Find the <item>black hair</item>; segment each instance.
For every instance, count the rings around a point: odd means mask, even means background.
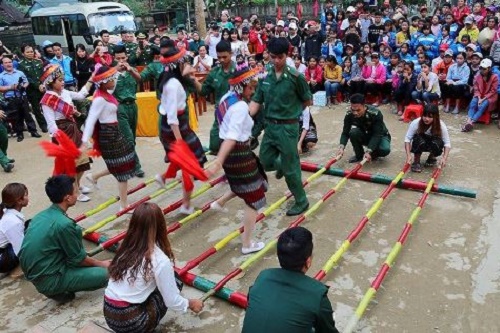
[[[100,38],[101,37],[105,34],[109,34],[109,31],[104,29],[105,30],[101,30],[99,34]]]
[[[415,64],[411,61],[406,61],[404,64],[404,66],[406,66],[410,67],[410,68],[413,72]]]
[[[176,65],[175,68],[171,68],[167,71],[163,71],[160,75],[157,86],[159,91],[163,91],[164,86],[171,78],[175,78],[184,86],[193,86],[191,79],[187,78],[182,75],[180,63]],[[164,57],[168,57],[180,52],[177,48],[173,48],[168,51],[164,54],[161,55]]]
[[[86,49],[84,45],[82,44],[77,44],[75,48],[76,51],[81,50],[86,51]]]
[[[338,65],[338,62],[335,56],[331,55],[329,55],[326,59],[327,62],[332,62],[336,65]]]
[[[268,48],[267,48],[270,54],[271,53],[276,55],[283,54],[287,54],[288,52],[289,46],[289,42],[286,38],[280,37],[273,37],[268,43]]]
[[[62,45],[58,42],[56,42],[52,44],[52,47],[57,46],[57,47],[61,47],[62,49]]]
[[[353,94],[350,99],[350,103],[353,104],[365,104],[365,98],[363,94],[356,93],[358,94]]]
[[[28,44],[26,44],[26,43],[22,45],[20,49],[21,53],[24,53],[27,48],[33,48],[33,52],[34,51],[34,47],[32,45]]]
[[[127,54],[127,53],[126,49],[124,45],[118,45],[114,47],[113,48],[113,54],[115,54],[115,55],[120,53],[124,53]]]
[[[218,53],[227,52],[231,53],[232,52],[230,43],[224,40],[221,40],[216,46],[216,52]]]
[[[277,249],[277,253],[280,266],[284,269],[292,271],[301,272],[306,263],[307,259],[311,257],[313,249],[313,237],[311,232],[303,227],[294,227],[284,231],[278,238]]]
[[[62,203],[65,197],[69,195],[73,194],[74,190],[75,178],[71,177],[67,175],[59,175],[48,178],[45,185],[45,191],[47,195],[52,203],[57,204]]]
[[[450,32],[450,26],[448,25],[443,25],[441,29],[442,30],[446,30],[449,34]]]

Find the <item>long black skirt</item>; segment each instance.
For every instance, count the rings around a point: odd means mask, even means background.
[[[136,165],[134,147],[131,142],[127,141],[119,129],[118,123],[114,123],[112,124],[99,124],[99,144],[102,156],[109,171],[119,182],[123,182],[127,181],[135,176],[135,163]]]

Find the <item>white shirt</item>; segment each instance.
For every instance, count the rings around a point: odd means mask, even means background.
[[[177,78],[171,78],[163,87],[161,96],[159,112],[163,115],[167,115],[167,122],[170,126],[171,124],[178,125],[179,123],[177,115],[177,110],[185,110],[186,106],[186,100],[187,96],[185,91],[182,85]]]
[[[47,123],[47,127],[51,136],[58,130],[55,120],[66,119],[63,113],[56,111],[50,107],[46,105],[41,105],[44,117]],[[85,86],[79,92],[75,92],[63,89],[60,95],[53,91],[48,91],[45,93],[49,94],[58,95],[59,98],[68,104],[73,105],[73,100],[84,100],[89,93]]]
[[[405,137],[405,143],[410,143],[413,139],[418,129],[418,125],[421,118],[417,118],[410,123],[407,133]],[[449,135],[448,130],[446,126],[442,120],[440,120],[442,139],[444,143],[444,147],[451,148],[451,144]],[[431,135],[431,125],[428,130],[427,129],[424,134]]]
[[[286,59],[286,65],[292,68],[296,67],[295,66],[294,60],[292,58],[288,57]]]
[[[181,296],[176,284],[175,280],[173,264],[164,252],[156,245],[151,259],[153,277],[148,281],[144,280],[142,273],[138,274],[136,279],[133,284],[128,283],[130,272],[127,273],[122,281],[115,281],[110,278],[105,292],[105,296],[116,301],[125,301],[134,304],[141,304],[147,299],[156,288],[159,290],[167,307],[172,310],[186,312],[189,304],[189,300]],[[138,272],[143,272],[141,268]]]
[[[200,55],[195,56],[194,60],[193,61],[193,66],[196,70],[197,71],[202,73],[207,72],[211,69],[207,69],[200,63],[200,59],[202,61],[211,68],[213,65],[213,58],[209,55],[208,54],[202,59],[200,56]]]
[[[245,54],[242,52],[244,52],[242,48],[244,47],[244,45],[241,41],[237,40],[238,41],[231,41],[230,46],[231,44],[231,48],[232,54],[231,58],[233,62],[236,62],[236,56],[240,54]]]
[[[238,101],[238,102],[229,107],[220,126],[219,137],[224,140],[234,140],[240,142],[246,142],[250,138],[254,122],[252,118],[249,114],[248,104],[243,101]],[[221,103],[229,96],[230,92],[227,92],[221,99]]]
[[[216,46],[221,40],[222,35],[220,34],[216,37],[212,35],[209,36],[209,43],[208,47],[209,47],[208,52],[211,57],[215,59],[217,58]]]
[[[300,117],[300,121],[302,121],[302,129],[305,130],[309,130],[310,128],[310,120],[311,116],[309,107],[306,107],[302,112],[302,113]]]
[[[117,105],[114,104],[107,101],[102,97],[98,97],[93,100],[86,120],[82,138],[82,143],[87,143],[90,137],[92,136],[96,122],[99,120],[99,122],[104,124],[115,123],[117,122]]]
[[[24,237],[24,225],[25,219],[24,215],[20,212],[14,209],[5,209],[3,217],[0,220],[0,248],[5,248],[9,244],[11,244],[16,255],[17,256],[20,250]]]
[[[439,97],[441,94],[438,75],[433,72],[429,72],[428,76],[429,78],[428,82],[428,86],[425,87],[426,92],[437,93]],[[424,81],[422,77],[421,76],[420,83],[421,81],[423,86]],[[417,91],[421,91],[417,88],[416,89]]]
[[[305,72],[307,68],[303,63],[301,63],[298,68],[297,68],[294,63],[293,68],[294,68],[301,74],[305,75]]]

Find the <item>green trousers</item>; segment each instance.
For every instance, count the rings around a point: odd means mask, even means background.
[[[50,296],[68,292],[91,291],[106,287],[109,278],[108,273],[106,268],[98,267],[76,267],[68,268],[63,273],[39,279],[33,282],[37,290],[43,295]]]
[[[39,90],[35,89],[29,89],[28,88],[27,93],[28,100],[30,104],[35,118],[38,125],[42,130],[47,129],[47,124],[42,111],[41,107],[40,102],[43,96],[43,95]]]
[[[262,105],[261,108],[258,113],[254,116],[253,121],[254,119],[254,126],[253,124],[251,136],[257,139],[264,130],[265,126],[265,114]]]
[[[136,144],[136,131],[138,119],[138,108],[136,102],[129,104],[119,103],[118,108],[118,122],[119,128],[121,132],[124,136],[127,141],[131,143],[135,146]],[[136,165],[135,170],[137,171],[141,169],[141,165],[137,154],[135,151],[135,159]]]
[[[357,158],[360,159],[364,156],[364,150],[363,146],[369,145],[370,137],[366,133],[362,131],[358,128],[352,128],[349,133],[349,137],[354,151]],[[378,147],[372,152],[372,157],[383,157],[389,155],[390,151],[391,136],[384,136],[381,140]]]
[[[220,146],[219,129],[219,125],[216,116],[215,117],[210,131],[209,144],[209,149],[214,156],[219,150]]]
[[[297,148],[297,144],[299,137],[299,127],[298,123],[290,124],[275,124],[267,122],[265,125],[265,130],[260,149],[260,159],[263,166],[266,171],[281,170],[285,178],[288,188],[294,196],[296,203],[301,204],[307,203],[307,198],[303,187],[302,186],[300,160]]]
[[[2,121],[0,121],[0,166],[5,167],[9,162],[9,158],[7,157],[8,141],[8,133],[7,129]]]

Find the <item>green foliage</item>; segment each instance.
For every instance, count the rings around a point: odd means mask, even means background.
[[[149,1],[133,0],[121,0],[120,2],[130,8],[130,9],[134,14],[137,17],[146,15],[150,12],[149,5]]]
[[[10,5],[14,7],[23,13],[26,13],[31,5],[31,1],[21,1],[7,0],[6,2]]]

